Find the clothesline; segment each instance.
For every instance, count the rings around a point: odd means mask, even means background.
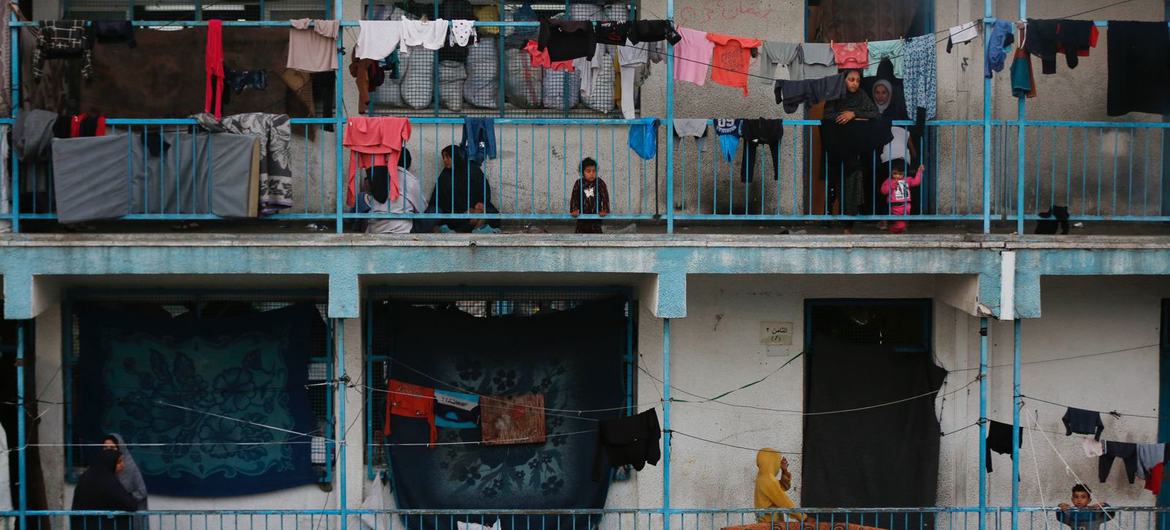
[[[1020,399],[1029,399],[1050,405],[1059,407],[1074,408],[1079,408],[1083,410],[1091,410],[1076,406],[1055,402],[1021,394]],[[1114,410],[1111,410],[1105,413],[1117,417],[1134,417],[1159,420],[1158,416],[1130,413],[1125,413]]]

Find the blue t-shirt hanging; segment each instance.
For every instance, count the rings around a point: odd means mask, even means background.
[[[477,395],[459,392],[441,390],[435,389],[435,423],[437,428],[454,429],[473,429],[478,427],[480,422],[480,397]]]

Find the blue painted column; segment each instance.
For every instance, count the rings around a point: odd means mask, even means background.
[[[1170,137],[1163,129],[1162,136],[1162,196],[1161,209],[1160,214],[1164,216],[1170,216],[1170,164],[1165,163],[1165,157],[1170,151]],[[1164,16],[1165,20],[1170,20],[1170,0],[1164,0],[1165,5]],[[1163,498],[1160,494],[1158,506],[1165,506],[1167,502],[1170,502],[1170,497]],[[1163,122],[1170,122],[1170,115],[1163,115]],[[1170,496],[1170,491],[1166,495]]]
[[[986,530],[987,494],[987,476],[986,469],[987,447],[987,434],[988,424],[987,419],[988,397],[988,318],[982,317],[980,323],[979,398],[979,438],[978,471],[979,475],[978,490],[979,520],[978,529]]]
[[[1017,234],[1023,235],[1025,230],[1025,221],[1024,217],[1025,205],[1025,179],[1026,171],[1025,167],[1026,141],[1026,128],[1019,124],[1017,138],[1017,197]],[[1018,98],[1018,107],[1017,120],[1022,123],[1026,118],[1027,103],[1025,98]],[[1018,0],[1019,19],[1024,20],[1027,16],[1027,0]]]
[[[345,373],[344,319],[336,318],[333,325],[335,340],[333,371],[332,375],[335,385],[338,403],[338,416],[335,421],[334,439],[338,440],[339,448],[338,468],[340,521],[340,530],[346,530],[348,522],[347,471],[346,401],[346,393],[348,389],[348,377]]]
[[[16,377],[17,381],[17,422],[18,478],[19,482],[18,495],[19,530],[28,530],[27,514],[28,504],[28,496],[27,485],[28,481],[27,466],[27,415],[25,399],[25,378],[24,365],[25,343],[25,320],[17,323]]]
[[[664,317],[663,322],[663,436],[663,494],[662,513],[664,530],[669,530],[671,509],[670,496],[670,490],[671,434],[671,383],[670,354],[670,341],[671,319]]]
[[[343,74],[346,70],[344,49],[345,45],[343,37],[344,31],[339,30],[336,41],[338,69],[335,76],[334,126],[335,144],[335,170],[336,174],[335,227],[336,233],[343,233],[343,219],[345,190],[345,176],[343,136],[346,118],[344,95]],[[333,0],[333,17],[338,20],[344,20],[344,0]]]
[[[18,115],[21,99],[20,90],[20,27],[10,27],[10,67],[11,103],[10,114],[15,119]],[[17,234],[20,230],[20,166],[18,158],[10,148],[9,154],[10,158],[10,184],[9,193],[12,231]],[[17,22],[16,14],[9,12],[8,24]],[[7,198],[0,198],[1,201]]]
[[[1022,320],[1016,318],[1013,322],[1013,409],[1012,442],[1011,509],[1011,530],[1019,530],[1019,486],[1020,448],[1020,418],[1021,406],[1022,338]]]
[[[992,108],[992,80],[985,77],[983,86],[983,200],[982,214],[983,218],[983,233],[990,233],[991,206],[991,153],[992,135],[991,130]],[[990,32],[991,20],[994,14],[992,0],[984,0],[984,18],[985,54],[990,40]]]
[[[667,42],[666,73],[665,84],[666,88],[665,119],[664,127],[666,139],[666,176],[665,180],[666,194],[666,203],[665,207],[666,213],[667,233],[673,233],[674,223],[674,152],[673,118],[674,114],[674,45]],[[674,0],[667,0],[666,13],[667,19],[673,23]]]

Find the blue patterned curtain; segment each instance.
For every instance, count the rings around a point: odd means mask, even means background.
[[[151,493],[178,496],[228,496],[261,493],[315,482],[319,478],[311,463],[310,438],[287,432],[309,433],[317,429],[306,390],[310,339],[324,324],[317,309],[310,305],[297,305],[271,311],[226,317],[200,318],[188,313],[172,319],[164,313],[147,315],[105,308],[80,311],[79,316],[80,359],[76,369],[75,438],[85,444],[99,443],[106,432],[119,432],[129,444],[169,444],[162,447],[131,447]],[[182,410],[163,403],[203,412]]]
[[[621,409],[625,403],[623,360],[627,343],[623,300],[587,304],[569,311],[546,313],[530,317],[477,318],[456,309],[440,310],[393,305],[375,322],[390,326],[388,352],[393,359],[389,370],[392,378],[441,389],[461,389],[485,396],[541,393],[545,400],[545,412],[547,439],[543,444],[489,446],[451,445],[430,448],[392,444],[427,442],[428,432],[426,421],[393,416],[388,451],[398,507],[410,509],[462,509],[484,511],[499,509],[556,510],[604,508],[609,481],[594,483],[591,478],[597,422],[592,420],[621,416],[620,410],[579,414],[565,410]],[[599,516],[556,517],[507,515],[498,517],[504,530],[584,530],[598,525]],[[409,529],[455,530],[458,520],[492,525],[496,516],[472,515],[433,517],[402,517]],[[439,443],[480,441],[480,429],[439,430]]]

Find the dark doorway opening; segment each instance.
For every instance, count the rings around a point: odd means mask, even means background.
[[[830,508],[905,508],[934,506],[936,497],[940,432],[933,393],[939,390],[947,373],[933,362],[931,334],[931,302],[927,300],[811,300],[806,302],[806,337],[805,406],[802,504],[807,507]],[[848,522],[888,529],[933,528],[933,520],[926,514],[878,514],[857,510]]]

